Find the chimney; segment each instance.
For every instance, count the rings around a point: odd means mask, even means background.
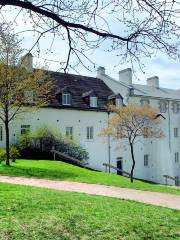
[[[128,85],[132,85],[132,69],[130,68],[129,68],[119,71],[119,81],[120,81]]]
[[[27,71],[28,72],[33,72],[33,55],[30,53],[28,53],[22,57],[21,60],[21,66],[25,68]]]
[[[147,85],[152,87],[159,88],[159,77],[158,76],[154,76],[154,77],[147,78]]]
[[[101,78],[99,79],[103,78],[101,77],[105,75],[105,68],[101,66],[99,66],[97,70],[97,78]]]

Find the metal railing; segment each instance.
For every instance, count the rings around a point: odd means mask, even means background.
[[[56,160],[56,155],[57,155],[62,158],[69,161],[73,162],[84,167],[86,164],[87,166],[87,164],[77,159],[66,154],[56,150],[51,150],[51,153],[53,153],[53,159]]]
[[[175,178],[171,176],[167,175],[163,175],[163,176],[165,179],[165,184],[168,185],[168,179],[175,181]]]
[[[122,173],[123,174],[128,175],[126,176],[130,177],[130,173],[127,172],[112,165],[107,163],[103,163],[103,167],[104,165],[106,167],[106,171],[107,173],[107,169],[108,167],[118,171]]]

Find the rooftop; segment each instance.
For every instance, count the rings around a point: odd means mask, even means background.
[[[100,79],[86,76],[71,74],[56,72],[50,72],[51,77],[54,81],[55,87],[55,91],[57,93],[57,98],[53,99],[49,105],[50,107],[63,108],[72,108],[85,110],[104,111],[106,110],[106,105],[108,100],[108,96],[112,95],[113,93],[111,89]],[[87,100],[86,102],[83,96],[87,94],[89,92],[93,92],[94,96],[98,97],[98,104],[97,108],[91,108]],[[64,93],[69,93],[71,94],[72,102],[71,106],[63,106],[62,101],[58,99],[58,93],[59,94]]]

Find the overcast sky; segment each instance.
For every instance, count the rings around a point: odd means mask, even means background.
[[[145,66],[143,69],[144,73],[134,64],[134,69],[136,73],[133,77],[133,82],[145,84],[147,78],[153,76],[159,76],[160,82],[160,86],[167,88],[180,89],[180,60],[176,60],[168,59],[168,57],[158,53],[156,56],[150,59],[141,59]],[[46,35],[40,42],[40,47],[41,49],[40,54],[40,58],[37,58],[37,48],[32,51],[34,58],[34,64],[39,63],[44,66],[45,62],[44,59],[48,58],[49,59],[56,60],[46,62],[50,70],[58,70],[60,67],[60,61],[66,61],[67,57],[68,49],[67,42],[61,40],[57,38],[54,42],[51,51],[47,51],[51,45],[52,37],[51,35]],[[103,51],[103,49],[97,49],[93,54],[89,54],[89,58],[93,60],[98,66],[102,66],[106,68],[106,73],[114,78],[118,79],[118,71],[132,66],[128,64],[120,64],[116,66],[119,61],[118,57],[114,54]],[[30,32],[25,34],[21,34],[21,38],[23,37],[22,43],[22,47],[26,49],[30,49],[35,41],[37,36],[33,36],[33,33]],[[15,25],[15,32],[21,31],[27,28],[31,24],[27,18],[26,22],[22,21],[21,16],[18,20],[18,24]],[[76,69],[79,74],[84,75],[96,77],[96,69],[92,69],[91,72],[82,67],[79,67]],[[7,12],[4,12],[7,20],[8,18]],[[10,15],[9,13],[9,18],[12,19],[12,11]],[[75,73],[72,69],[69,73]],[[103,46],[104,50],[107,46]]]
[[[158,76],[160,81],[160,86],[167,88],[180,89],[180,60],[172,60],[160,53],[152,59],[147,58],[143,60],[144,65],[143,72],[134,64],[135,75],[133,75],[133,81],[140,84],[145,84],[148,77],[154,76]],[[51,40],[51,36],[46,36],[41,42],[41,51],[40,58],[34,57],[34,64],[39,63],[44,66],[45,62],[44,59],[48,58],[56,61],[57,62],[51,61],[47,61],[50,71],[51,70],[57,71],[60,66],[59,61],[65,61],[67,57],[67,47],[65,43],[60,40],[56,39],[54,44],[54,48],[51,53],[49,52],[46,53],[46,49],[50,44]],[[115,57],[113,54],[107,53],[99,49],[89,57],[96,62],[97,66],[101,66],[105,67],[107,75],[109,75],[114,78],[118,80],[118,71],[132,66],[129,64],[122,64],[115,66],[118,61],[118,57]],[[96,69],[92,69],[92,71],[89,71],[82,67],[77,67],[77,73],[88,76],[96,77]],[[36,40],[29,33],[27,37],[26,35],[22,43],[23,48],[29,49],[32,45],[32,42]],[[76,73],[76,72],[70,69],[70,73]],[[37,55],[35,51],[34,53],[35,57]]]
[[[176,89],[180,89],[180,60],[172,60],[160,53],[152,59],[144,59],[143,64],[144,62],[143,73],[138,66],[134,65],[135,74],[133,76],[133,81],[140,84],[146,84],[146,80],[148,77],[157,76],[159,77],[160,85],[162,87]],[[114,78],[118,80],[118,72],[123,69],[127,68],[132,66],[129,64],[121,64],[116,66],[118,59],[112,54],[104,52],[102,50],[98,50],[93,54],[89,56],[96,62],[97,66],[101,66],[105,67],[107,75],[109,75]],[[58,62],[48,61],[49,69],[57,71],[59,69],[59,65],[58,60],[61,61],[66,59],[67,55],[67,51],[65,47],[63,42],[57,40],[55,44],[56,51],[52,53],[44,54],[40,54],[40,58],[34,58],[34,63],[41,62],[39,63],[43,64],[43,58],[55,59]],[[83,75],[95,77],[96,75],[96,69],[92,69],[92,71],[89,71],[82,67],[78,67],[77,72]],[[28,40],[25,38],[23,42],[23,45],[28,48],[31,43],[31,38],[28,38]],[[43,42],[41,46],[43,48],[48,45],[51,40],[47,38],[43,39]],[[71,70],[70,69],[70,73],[76,73],[75,71]]]
[[[152,58],[143,59],[144,67],[142,72],[137,65],[134,65],[135,75],[133,75],[133,82],[145,84],[148,77],[155,76],[159,76],[160,85],[161,87],[177,89],[180,89],[180,60],[174,60],[170,59],[165,55],[158,53],[156,57]],[[56,61],[57,62],[51,61],[46,62],[51,70],[59,70],[60,65],[59,62],[62,61],[66,61],[67,57],[67,43],[57,38],[53,46],[52,52],[47,52],[46,54],[46,49],[50,46],[51,42],[51,36],[47,36],[41,40],[41,47],[40,58],[34,57],[34,63],[39,63],[44,64],[44,59],[48,58]],[[129,64],[121,64],[116,66],[119,59],[113,54],[105,52],[101,49],[97,49],[93,54],[88,56],[99,66],[103,66],[106,70],[106,73],[114,78],[118,79],[118,71],[132,66]],[[36,40],[31,36],[33,35],[29,33],[29,34],[25,36],[22,42],[23,48],[29,49],[32,45],[32,42]],[[79,74],[96,77],[96,69],[92,69],[92,72],[87,70],[83,67],[77,67],[76,69]],[[70,73],[76,73],[76,72],[70,69]],[[34,55],[37,56],[36,51],[34,51]]]

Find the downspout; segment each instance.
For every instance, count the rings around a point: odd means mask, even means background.
[[[170,114],[170,108],[169,110],[170,106],[169,99],[168,101],[168,133],[169,137],[168,135],[169,141],[169,148],[171,153],[171,139],[170,141],[171,135],[171,129],[170,128],[171,124],[169,123],[171,123]]]
[[[110,170],[111,158],[111,146],[110,139],[110,135],[108,135],[108,158],[109,168],[109,172],[110,174]],[[107,112],[108,116],[108,129],[109,127],[109,118],[110,112],[109,111]]]
[[[170,161],[171,167],[170,165],[171,169],[169,170],[170,172],[170,176],[174,175],[173,176],[174,178],[175,174],[175,169],[173,165],[172,158],[171,153],[172,155],[171,150],[172,150],[171,147],[172,146],[171,139],[171,122],[170,107],[170,100],[168,100],[168,122],[169,134],[168,139],[169,137],[169,143],[170,157]]]

